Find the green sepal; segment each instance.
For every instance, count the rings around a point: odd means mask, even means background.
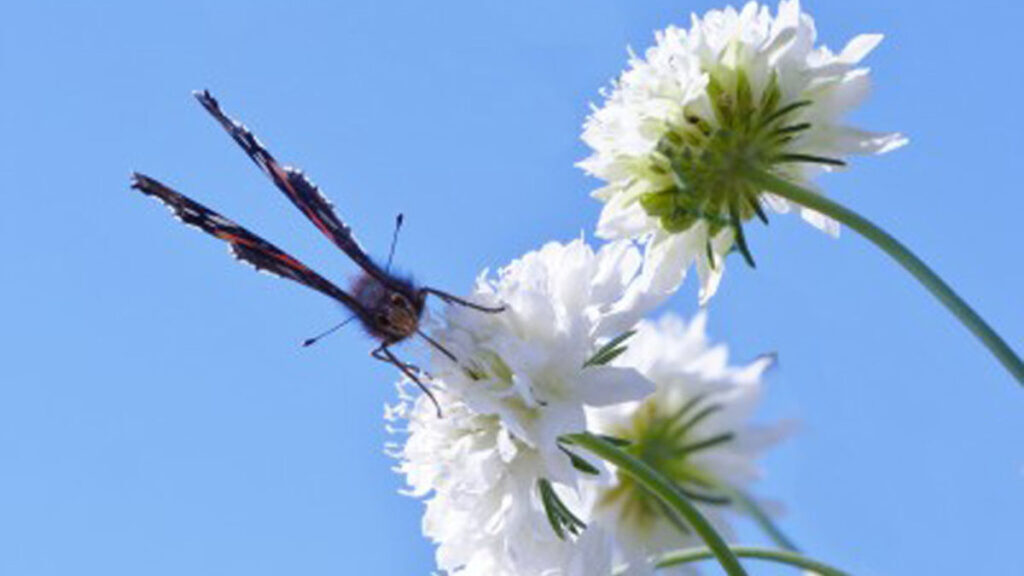
[[[746,72],[742,68],[737,71],[735,92],[736,96],[736,119],[737,123],[742,125],[744,130],[751,123],[753,107],[754,106],[752,89]]]
[[[666,232],[673,233],[679,233],[684,232],[694,225],[698,221],[698,217],[683,210],[680,210],[670,215],[662,216],[659,220],[661,226]]]
[[[715,255],[713,249],[709,234],[709,236],[705,243],[706,254],[710,270],[714,271],[717,267]]]
[[[542,478],[537,481],[538,491],[548,520],[554,532],[562,540],[566,540],[566,532],[574,536],[578,535],[586,528],[586,524],[571,512],[558,496],[549,480]]]
[[[585,459],[564,447],[560,442],[558,445],[559,449],[569,457],[572,464],[575,469],[585,474],[595,476],[600,475],[600,470]]]
[[[740,219],[739,209],[735,202],[730,204],[730,215],[732,222],[732,226],[735,232],[736,246],[744,258],[748,265],[752,268],[756,268],[756,264],[751,253],[745,237],[742,222]]]
[[[744,194],[743,196],[752,210],[765,225],[769,224],[768,218],[762,207],[760,200],[756,194]]]
[[[627,439],[622,438],[609,435],[597,434],[597,436],[609,443],[619,448],[623,448],[631,446],[633,442]]]
[[[682,458],[691,454],[730,442],[735,438],[735,434],[731,432],[725,432],[683,446],[673,451],[673,455],[677,457]]]
[[[636,334],[636,330],[629,330],[613,338],[606,343],[597,351],[583,364],[583,368],[594,366],[606,365],[628,349],[624,344],[626,341]]]
[[[811,129],[812,125],[809,121],[800,123],[789,125],[776,129],[770,133],[773,136],[788,136]]]
[[[669,522],[671,524],[684,535],[688,535],[692,534],[692,530],[679,515],[679,514],[662,501],[658,499],[655,495],[651,494],[650,497],[662,514]],[[644,491],[650,494],[647,490]]]
[[[692,416],[689,420],[683,421],[681,426],[677,429],[673,430],[668,431],[677,438],[681,438],[703,420],[715,413],[723,409],[723,406],[719,404],[712,404],[700,410]]]
[[[545,478],[538,480],[538,490],[541,496],[541,500],[544,508],[545,514],[552,529],[560,540],[566,540],[565,532],[560,518],[557,511],[557,507],[551,502],[547,494],[550,489],[550,484]]]
[[[767,85],[762,93],[759,108],[761,112],[762,118],[766,118],[774,112],[780,101],[782,95],[778,85],[778,76],[777,72],[773,70],[770,77]],[[763,125],[764,120],[760,121]]]
[[[676,210],[676,201],[675,197],[678,193],[674,187],[666,190],[644,194],[639,198],[639,202],[647,214],[653,217],[658,217],[670,214]]]
[[[809,106],[813,103],[811,100],[803,100],[799,101],[796,101],[780,108],[767,116],[762,122],[762,127],[765,127],[778,120],[802,108]]]
[[[726,91],[723,85],[714,73],[710,73],[707,87],[707,91],[713,106],[714,111],[720,127],[728,127],[733,125],[734,115],[734,111],[732,105],[732,97]]]
[[[813,163],[829,165],[841,167],[846,166],[846,162],[836,159],[808,154],[794,153],[788,153],[776,156],[773,161],[777,163]]]

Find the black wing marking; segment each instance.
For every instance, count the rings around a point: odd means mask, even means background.
[[[289,166],[283,167],[244,125],[228,117],[221,109],[217,100],[208,91],[196,92],[192,94],[241,147],[244,151],[289,199],[318,229],[368,273],[389,285],[390,279],[372,260],[360,246],[350,229],[336,214],[331,203],[311,181],[299,170]]]
[[[203,205],[177,192],[156,180],[136,172],[132,178],[132,187],[147,195],[158,198],[183,222],[229,243],[232,254],[237,258],[254,266],[257,270],[264,271],[279,277],[292,280],[318,291],[345,305],[362,318],[366,317],[365,309],[350,295],[274,245]]]

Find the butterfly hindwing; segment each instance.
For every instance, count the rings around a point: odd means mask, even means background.
[[[322,293],[349,307],[352,311],[362,316],[363,307],[350,295],[271,243],[225,217],[148,176],[136,173],[132,180],[132,187],[147,195],[155,197],[168,206],[181,221],[229,243],[230,249],[234,256],[261,271],[297,282]]]
[[[382,280],[387,278],[361,247],[350,229],[336,214],[331,203],[313,183],[300,171],[292,167],[282,166],[245,126],[227,116],[221,109],[217,100],[207,91],[193,93],[195,97],[240,146],[243,150],[306,217],[329,239],[368,273]]]

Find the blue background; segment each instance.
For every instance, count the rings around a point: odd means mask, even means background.
[[[419,535],[420,504],[395,493],[400,484],[383,452],[382,405],[393,398],[394,371],[367,358],[370,342],[354,327],[309,350],[297,343],[344,316],[341,310],[315,293],[234,265],[221,245],[172,221],[164,209],[126,188],[131,169],[149,172],[242,222],[340,282],[354,268],[297,213],[188,96],[191,89],[209,87],[283,159],[301,165],[327,191],[373,253],[385,255],[396,212],[407,214],[397,261],[427,283],[464,293],[480,268],[498,265],[548,240],[590,234],[600,206],[586,195],[595,184],[572,165],[587,153],[577,136],[589,102],[626,63],[626,46],[647,47],[654,31],[719,2],[487,2],[97,3],[6,2],[0,28],[3,281],[0,285],[0,575],[425,574],[432,568],[432,549]],[[760,493],[788,503],[783,526],[808,552],[859,574],[1024,574],[1024,393],[974,339],[896,266],[852,233],[835,242],[790,215],[749,231],[760,269],[748,270],[736,256],[712,308],[710,331],[743,361],[769,350],[781,353],[762,418],[799,418],[802,432],[768,457]],[[887,157],[857,160],[852,171],[820,181],[832,196],[873,217],[909,243],[989,318],[1018,351],[1024,351],[1020,226],[1021,110],[1019,7],[1010,2],[808,2],[824,41],[837,50],[857,32],[884,31],[888,40],[869,58],[877,90],[853,119],[860,127],[907,132],[912,145]],[[668,307],[688,315],[697,308],[691,282]]]

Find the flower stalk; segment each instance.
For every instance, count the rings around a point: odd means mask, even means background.
[[[673,510],[690,525],[707,546],[707,549],[718,562],[729,576],[746,576],[745,571],[725,541],[692,503],[683,494],[677,486],[645,463],[598,436],[586,433],[568,435],[563,437],[566,442],[580,446],[616,466],[622,471],[632,477]]]
[[[729,549],[736,557],[758,559],[794,566],[808,570],[820,576],[849,576],[849,574],[822,562],[790,551],[744,546],[733,546]],[[659,568],[664,568],[697,562],[714,558],[716,554],[709,548],[691,548],[669,553],[661,557],[655,565]]]
[[[978,338],[1001,363],[1020,385],[1024,386],[1024,362],[981,316],[977,313],[940,277],[918,257],[894,237],[864,217],[832,200],[763,170],[744,166],[741,170],[743,176],[753,183],[774,194],[830,217],[856,231],[885,252],[908,271]]]

